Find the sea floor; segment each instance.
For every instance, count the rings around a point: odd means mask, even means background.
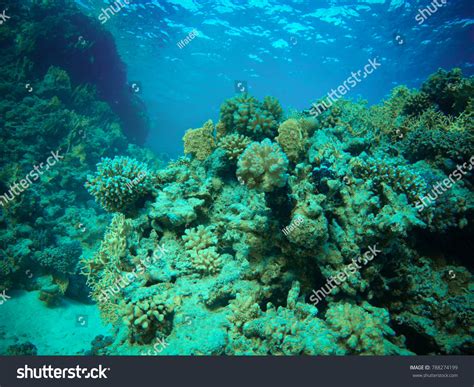
[[[39,291],[13,291],[7,294],[11,297],[0,306],[0,353],[6,353],[7,348],[11,345],[24,343],[29,341],[36,346],[38,355],[76,355],[83,354],[91,348],[91,343],[97,335],[111,335],[111,326],[105,326],[100,318],[99,312],[95,304],[84,304],[64,297],[61,305],[53,308],[45,307],[44,303],[38,299]]]

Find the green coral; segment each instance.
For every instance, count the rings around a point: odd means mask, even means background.
[[[279,122],[282,117],[282,109],[279,103],[275,98],[269,97],[265,97],[262,103],[253,97],[247,94],[243,94],[228,100],[222,104],[220,111],[220,119],[227,133],[234,131],[247,136],[255,140],[260,140],[266,137],[273,138],[275,137]]]
[[[151,173],[145,164],[141,163],[136,160],[129,157],[118,156],[113,159],[105,158],[97,165],[97,173],[93,176],[89,175],[86,183],[86,187],[96,200],[105,210],[113,212],[123,212],[138,204],[139,200],[146,196],[151,192],[153,185],[153,178]]]

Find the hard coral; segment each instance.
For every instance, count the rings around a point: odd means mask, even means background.
[[[288,167],[288,160],[285,154],[281,149],[279,145],[270,141],[269,139],[265,139],[261,143],[255,142],[249,145],[238,160],[237,176],[250,188],[254,188],[259,191],[270,192],[277,188],[282,187],[286,184],[288,177],[287,171]]]
[[[231,160],[236,160],[242,154],[245,149],[251,142],[251,141],[248,137],[234,133],[234,134],[227,135],[222,138],[219,143],[219,146],[223,148],[226,152],[227,157]]]
[[[337,304],[330,307],[326,313],[326,318],[329,325],[339,337],[339,344],[346,349],[348,354],[381,355],[408,355],[412,353],[399,347],[387,339],[395,336],[395,332],[389,327],[389,313],[384,309],[376,308],[364,301],[363,307],[350,304]]]
[[[195,250],[199,251],[207,248],[217,244],[217,239],[216,237],[209,228],[205,228],[203,225],[199,225],[198,227],[190,229],[185,229],[185,235],[181,238],[184,240],[186,249],[188,251]]]
[[[68,242],[55,247],[48,247],[36,255],[36,259],[41,266],[49,268],[56,272],[64,274],[73,272],[79,259],[80,254],[82,253],[82,249],[80,243],[76,241]]]
[[[170,333],[172,326],[172,321],[174,306],[172,303],[164,299],[163,295],[157,295],[139,301],[128,303],[123,313],[123,321],[129,328],[129,338],[132,343],[147,344],[151,342],[157,335],[166,335]]]
[[[129,210],[138,203],[139,200],[151,192],[153,179],[150,172],[145,164],[141,163],[134,159],[129,157],[118,156],[113,159],[105,158],[97,165],[97,171],[94,177],[89,175],[85,186],[88,190],[95,198],[98,203],[107,211],[114,212],[125,212]]]
[[[199,160],[204,160],[212,153],[216,146],[214,135],[214,126],[212,120],[208,120],[203,126],[202,128],[194,129],[189,129],[185,134],[183,138],[184,144],[184,153],[189,154],[189,153],[196,157]]]
[[[196,228],[186,230],[185,234],[182,238],[185,242],[185,246],[187,254],[190,259],[193,266],[193,269],[203,274],[216,274],[222,266],[223,260],[220,254],[216,251],[216,247],[218,240],[210,228],[205,228],[202,224]]]
[[[283,122],[279,127],[278,131],[278,135],[276,139],[290,160],[296,163],[306,149],[307,143],[307,133],[304,127],[301,126],[299,121],[295,119],[290,119]]]
[[[422,84],[421,91],[427,94],[432,101],[437,104],[440,110],[447,115],[457,115],[466,109],[470,100],[472,101],[474,90],[474,77],[467,78],[463,78],[462,71],[458,68],[454,68],[453,70],[447,71],[440,69],[429,77],[427,81]]]
[[[263,103],[261,103],[253,97],[246,94],[242,94],[226,101],[221,107],[221,114],[220,119],[227,132],[231,132],[235,131],[248,136],[255,140],[260,140],[266,137],[274,138],[280,120],[282,116],[282,109],[279,103],[275,98],[269,97],[265,97]]]
[[[221,268],[223,263],[223,259],[221,255],[217,252],[215,247],[210,247],[205,249],[199,250],[193,250],[188,253],[192,263],[194,270],[195,270],[205,275],[211,275],[215,274],[219,272]]]

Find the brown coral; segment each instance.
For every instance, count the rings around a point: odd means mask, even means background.
[[[155,295],[154,297],[135,302],[128,303],[124,312],[123,321],[130,329],[130,340],[133,344],[134,342],[143,343],[150,343],[156,336],[157,330],[162,334],[168,334],[171,330],[172,321],[171,320],[174,307],[170,301],[164,299],[163,295]]]
[[[208,120],[203,126],[202,128],[193,129],[189,129],[185,134],[183,138],[184,144],[184,152],[187,154],[191,154],[199,160],[204,160],[212,153],[216,146],[216,142],[214,136],[214,126],[212,120]]]
[[[307,133],[304,127],[300,125],[296,119],[289,119],[281,124],[278,130],[278,135],[276,139],[290,160],[296,163],[299,159],[306,149],[307,143]]]
[[[245,149],[251,142],[249,138],[245,136],[237,134],[231,134],[222,138],[219,145],[224,149],[225,149],[227,157],[231,160],[235,160],[242,154]]]

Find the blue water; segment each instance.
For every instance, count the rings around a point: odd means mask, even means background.
[[[466,76],[472,76],[474,59],[471,47],[473,39],[474,7],[471,1],[448,1],[441,8],[427,1],[376,0],[368,1],[289,1],[257,0],[250,1],[218,0],[208,1],[194,0],[156,1],[131,0],[129,4],[108,19],[105,25],[113,34],[123,60],[128,65],[129,81],[138,81],[153,124],[148,144],[158,153],[166,153],[173,157],[181,154],[181,138],[186,129],[199,126],[209,118],[217,120],[220,104],[226,99],[236,94],[235,81],[245,81],[251,94],[259,98],[268,95],[277,97],[285,109],[293,107],[299,109],[309,108],[310,103],[336,88],[354,72],[361,68],[372,58],[378,57],[383,65],[356,86],[345,97],[367,99],[371,104],[380,102],[395,85],[404,84],[410,87],[417,87],[432,73],[440,67],[447,69],[460,66]],[[77,2],[85,12],[97,18],[108,2],[83,1]],[[194,29],[200,34],[181,49],[176,44],[186,37]],[[418,11],[428,7],[433,11],[420,26],[420,18],[416,19]]]

